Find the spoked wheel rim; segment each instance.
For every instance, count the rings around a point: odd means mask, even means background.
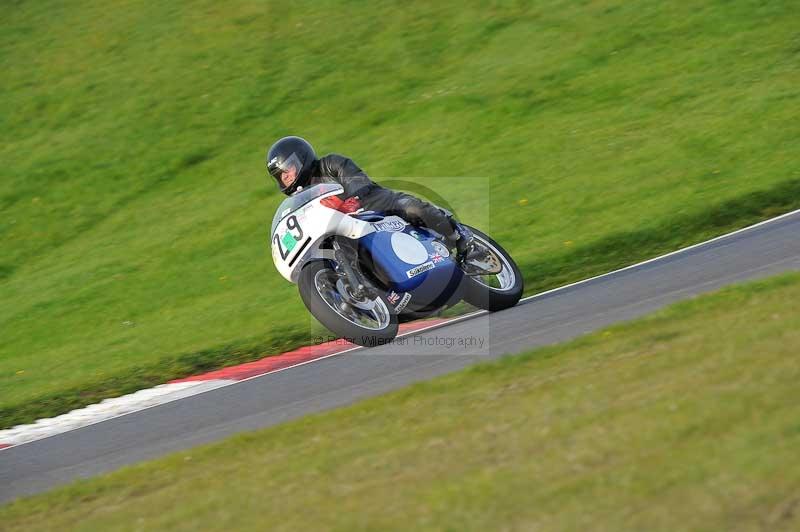
[[[315,288],[323,301],[337,314],[349,322],[362,328],[377,331],[385,330],[390,324],[391,320],[391,314],[387,306],[380,297],[372,299],[366,298],[359,300],[348,294],[334,271],[329,269],[322,269],[315,274],[314,281]]]
[[[517,279],[514,270],[506,256],[495,246],[490,242],[482,238],[478,234],[474,234],[474,238],[480,246],[487,248],[499,261],[502,266],[502,270],[498,274],[476,275],[470,275],[470,277],[482,285],[496,292],[506,292],[511,290],[515,287]]]

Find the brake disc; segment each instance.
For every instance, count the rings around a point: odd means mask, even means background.
[[[502,271],[503,267],[502,263],[497,255],[493,251],[482,245],[480,245],[482,255],[470,258],[463,262],[462,268],[467,275],[493,275],[498,274]]]

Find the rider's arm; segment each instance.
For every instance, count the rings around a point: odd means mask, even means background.
[[[320,168],[323,174],[334,178],[344,187],[344,197],[349,198],[355,196],[365,197],[371,189],[377,186],[360,167],[359,167],[349,158],[336,154],[330,154],[320,158]]]

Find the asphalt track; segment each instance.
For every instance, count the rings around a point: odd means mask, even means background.
[[[368,350],[359,349],[252,379],[55,436],[0,451],[0,502],[43,491],[79,478],[86,478],[167,453],[218,440],[238,432],[270,426],[311,413],[330,409],[506,354],[563,341],[619,321],[638,317],[673,302],[729,284],[770,275],[789,270],[800,270],[800,210],[733,234],[638,265],[526,299],[517,306],[499,313],[478,315],[402,339],[398,343]]]

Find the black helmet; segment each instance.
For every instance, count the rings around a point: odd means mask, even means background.
[[[279,139],[269,150],[266,157],[267,168],[270,175],[275,178],[282,192],[288,195],[294,194],[298,186],[304,186],[309,180],[313,164],[316,160],[316,155],[311,145],[305,139],[295,136],[290,136]],[[281,178],[283,174],[292,174],[296,177],[289,183],[284,185]]]

